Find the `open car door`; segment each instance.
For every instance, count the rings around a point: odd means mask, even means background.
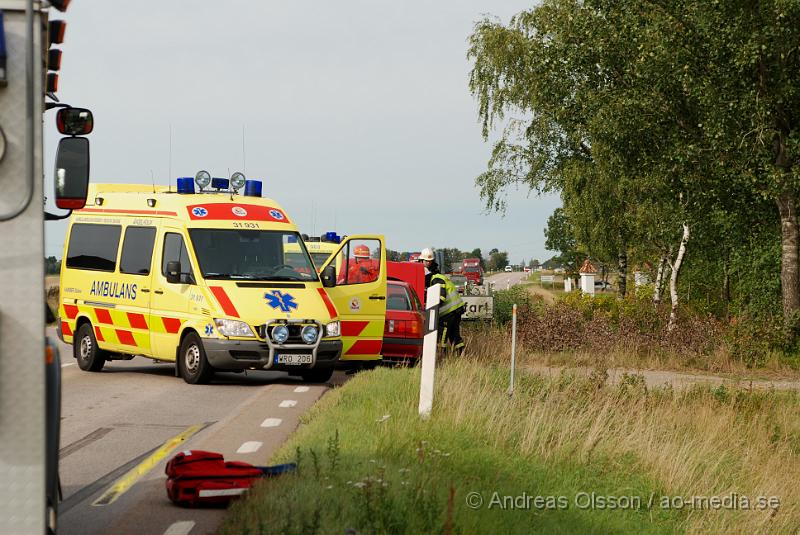
[[[341,332],[343,344],[341,361],[370,361],[379,360],[381,356],[386,309],[387,282],[386,267],[386,254],[384,238],[379,235],[353,235],[345,239],[338,250],[330,256],[323,266],[322,271],[330,264],[336,268],[336,286],[325,289],[335,305],[341,322]]]

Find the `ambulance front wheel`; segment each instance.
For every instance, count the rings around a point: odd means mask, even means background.
[[[212,376],[214,371],[207,359],[205,351],[200,337],[195,333],[189,333],[184,338],[181,344],[178,357],[178,368],[180,376],[189,384],[203,384],[208,382]]]
[[[328,382],[332,376],[334,371],[334,366],[322,368],[316,368],[306,371],[301,374],[302,379],[307,382],[320,383]]]
[[[106,352],[99,348],[92,327],[90,323],[83,323],[78,330],[73,341],[73,352],[80,368],[85,371],[97,372],[101,371],[106,360]]]

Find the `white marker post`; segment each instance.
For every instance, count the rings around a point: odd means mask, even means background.
[[[515,367],[516,335],[517,313],[517,306],[515,303],[512,308],[512,334],[511,357],[511,365],[510,384],[508,392],[509,396],[513,395],[515,383]]]
[[[423,341],[423,350],[421,372],[420,398],[419,405],[419,414],[424,420],[430,416],[432,406],[436,358],[438,327],[438,313],[441,290],[441,284],[436,284],[428,288],[426,295],[426,314],[425,333]]]

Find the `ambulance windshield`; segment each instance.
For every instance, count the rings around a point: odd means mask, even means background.
[[[256,280],[317,282],[317,273],[298,233],[288,232],[234,229],[214,229],[197,228],[188,230],[192,242],[202,275],[206,279]]]

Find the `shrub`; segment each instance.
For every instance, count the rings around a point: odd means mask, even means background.
[[[501,290],[494,292],[494,302],[493,317],[495,322],[499,324],[505,324],[511,321],[513,304],[517,304],[519,314],[526,313],[542,306],[543,302],[541,298],[532,294],[528,291],[526,286],[514,286],[507,290]]]

